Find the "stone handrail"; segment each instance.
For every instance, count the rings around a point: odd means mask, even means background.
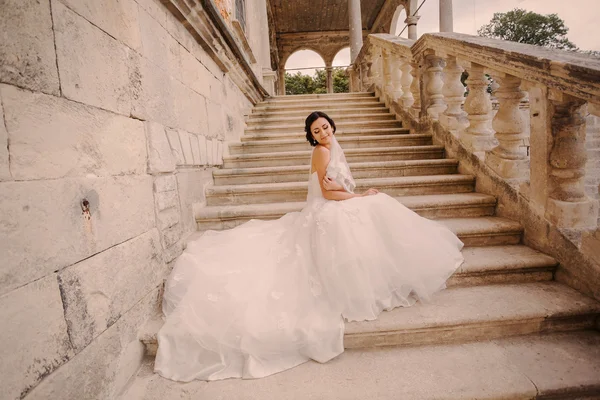
[[[389,103],[413,127],[445,130],[459,141],[462,148],[477,158],[498,177],[517,189],[519,196],[526,198],[533,210],[557,228],[582,231],[596,228],[598,220],[598,201],[589,197],[585,190],[587,152],[586,147],[586,118],[588,113],[597,114],[600,109],[600,60],[581,54],[455,33],[424,34],[417,42],[385,34],[373,34],[369,36],[351,68],[353,91],[374,90]],[[494,80],[494,95],[498,103],[498,109],[495,113],[488,92],[489,76]],[[466,98],[461,76],[466,69],[469,74],[466,84],[469,90]],[[524,110],[519,107],[528,94],[530,107]]]

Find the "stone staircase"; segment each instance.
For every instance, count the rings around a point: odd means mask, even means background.
[[[148,361],[122,398],[127,400],[186,398],[219,399],[463,399],[600,398],[600,304],[553,279],[556,262],[552,258],[521,244],[522,228],[518,222],[495,216],[495,197],[475,192],[474,176],[459,173],[457,160],[444,158],[444,148],[433,144],[431,135],[410,133],[372,93],[345,94],[275,97],[257,105],[248,120],[246,132],[240,143],[231,144],[222,169],[214,172],[214,185],[206,190],[207,205],[197,217],[198,230],[228,229],[254,218],[271,219],[302,209],[306,195],[311,148],[304,138],[303,121],[310,111],[321,109],[336,121],[338,140],[345,151],[359,190],[375,186],[425,217],[439,220],[455,232],[465,244],[465,262],[448,283],[449,288],[434,297],[431,303],[384,312],[377,321],[347,323],[344,344],[348,351],[325,365],[312,362],[267,378],[251,381],[234,380],[180,384],[166,380],[152,373],[152,358],[156,351],[156,333],[162,323],[160,318],[150,321],[141,338],[147,349]]]

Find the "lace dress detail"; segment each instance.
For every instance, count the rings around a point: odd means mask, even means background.
[[[323,197],[316,172],[309,175],[307,202],[303,211],[290,213],[277,220],[266,221],[252,220],[233,229],[221,232],[209,231],[188,245],[185,251],[177,260],[166,286],[163,305],[166,322],[158,334],[159,347],[154,370],[164,377],[180,381],[225,379],[233,377],[258,378],[282,371],[312,359],[324,363],[343,352],[344,320],[373,320],[384,310],[413,304],[416,299],[425,300],[444,287],[446,280],[462,262],[461,241],[444,226],[419,216],[389,196],[382,194],[339,201],[328,201]]]

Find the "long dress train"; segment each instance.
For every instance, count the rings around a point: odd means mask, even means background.
[[[375,319],[383,310],[412,305],[417,299],[426,300],[435,292],[445,287],[445,281],[464,260],[460,252],[463,244],[452,232],[442,225],[419,216],[384,193],[341,201],[328,201],[322,195],[317,174],[310,174],[307,203],[303,211],[290,213],[277,220],[267,221],[253,220],[228,231],[209,231],[191,243],[177,260],[167,283],[163,304],[166,320],[158,335],[159,346],[154,370],[164,377],[178,381],[215,380],[234,377],[259,378],[288,369],[311,359],[324,363],[343,352],[344,319],[354,321]]]

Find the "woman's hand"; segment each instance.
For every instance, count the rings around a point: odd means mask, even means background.
[[[328,191],[340,191],[344,190],[344,189],[341,184],[340,184],[336,181],[332,179],[327,176],[326,175],[323,179],[323,188]]]
[[[374,188],[370,188],[361,195],[363,196],[368,196],[377,194],[380,192],[376,189]]]

